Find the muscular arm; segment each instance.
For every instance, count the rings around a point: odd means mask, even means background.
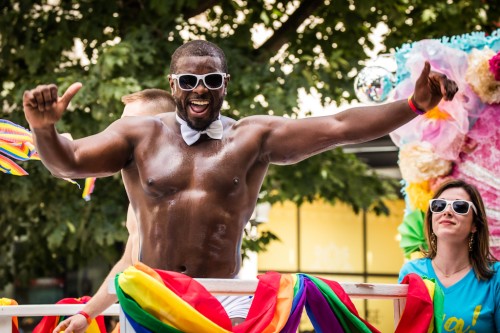
[[[81,139],[73,141],[69,140],[57,133],[54,126],[46,128],[32,128],[33,136],[37,150],[44,164],[52,174],[58,177],[70,178],[102,177],[111,175],[119,171],[126,163],[129,159],[132,152],[132,145],[127,139],[126,125],[123,120],[118,120],[101,133]]]
[[[292,164],[324,151],[331,149],[338,145],[352,143],[368,141],[384,135],[390,132],[414,118],[416,114],[411,111],[407,105],[406,101],[398,101],[393,103],[378,106],[354,108],[331,116],[313,117],[297,120],[278,117],[273,117],[260,121],[268,131],[268,135],[264,135],[263,154],[268,156],[269,162],[277,164]]]
[[[57,177],[70,178],[101,177],[110,175],[120,170],[128,160],[132,151],[132,146],[129,140],[129,127],[126,121],[117,121],[111,125],[102,133],[79,140],[71,141],[58,134],[55,128],[55,124],[62,116],[71,100],[81,87],[78,82],[69,87],[62,97],[58,97],[56,85],[43,85],[24,93],[23,104],[25,116],[30,125],[37,150],[45,166]]]
[[[416,115],[409,106],[406,100],[400,100],[395,102],[374,106],[353,108],[331,116],[319,117],[314,117],[297,120],[275,117],[263,117],[255,119],[255,123],[261,127],[263,140],[262,145],[262,154],[269,162],[279,164],[290,164],[298,162],[310,156],[332,148],[341,144],[354,143],[368,141],[385,135],[413,119]],[[443,97],[447,100],[451,100],[458,89],[455,82],[446,79],[444,75],[430,72],[430,66],[427,62],[417,82],[414,95],[418,107],[424,110],[429,110],[436,106]]]

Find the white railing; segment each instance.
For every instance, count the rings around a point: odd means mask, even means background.
[[[351,298],[374,299],[389,299],[394,301],[394,322],[396,327],[399,322],[402,313],[406,302],[406,297],[408,289],[408,285],[384,284],[354,283],[339,283]],[[54,305],[30,305],[0,306],[0,332],[5,333],[12,332],[12,317],[39,317],[47,316],[72,315],[83,309],[84,305],[60,305],[56,304]],[[195,279],[199,282],[209,291],[215,295],[246,295],[255,293],[258,282],[257,280]],[[105,316],[120,316],[120,321],[121,333],[133,333],[135,332],[126,320],[120,309],[119,304],[114,304],[102,313]],[[114,285],[110,283],[110,292],[114,292]]]

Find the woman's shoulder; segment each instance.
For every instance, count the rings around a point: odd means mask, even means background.
[[[500,262],[496,261],[492,263],[491,262],[490,267],[494,274],[492,278],[495,282],[495,283],[500,284]]]
[[[500,271],[500,262],[498,261],[496,261],[492,263],[491,266],[492,270],[496,272]]]
[[[422,276],[426,276],[429,274],[428,271],[428,264],[429,258],[419,258],[421,259],[416,259],[406,262],[401,269],[399,275],[399,282],[403,281],[402,280],[406,275],[411,273],[415,273]]]
[[[428,262],[431,259],[427,258],[420,258],[418,259],[414,259],[407,262],[402,266],[404,267],[426,267]]]
[[[489,269],[494,273],[491,277],[484,280],[479,280],[477,281],[481,284],[485,284],[491,287],[493,287],[497,294],[500,295],[500,262],[495,261],[490,263],[489,264]]]
[[[484,282],[491,287],[494,292],[494,298],[497,303],[500,303],[500,262],[494,261],[496,262],[490,263],[490,267],[493,272],[493,276],[488,280]]]

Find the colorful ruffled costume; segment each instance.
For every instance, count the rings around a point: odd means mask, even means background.
[[[349,297],[339,283],[305,274],[282,274],[271,272],[258,276],[259,281],[249,313],[245,321],[234,327],[221,304],[198,281],[179,273],[152,269],[140,263],[127,269],[115,278],[115,285],[118,298],[124,312],[131,325],[137,333],[182,332],[211,332],[216,333],[231,332],[246,333],[297,332],[304,306],[308,316],[317,332],[380,332],[361,317]],[[416,274],[409,274],[403,283],[409,284],[407,303],[396,332],[406,332],[425,333],[436,332],[442,313],[434,309],[442,309],[442,297],[437,297],[439,290],[432,281],[425,281]]]
[[[12,160],[13,159],[20,161],[35,160],[40,160],[35,148],[31,132],[27,129],[19,125],[4,119],[0,119],[0,171],[17,176],[25,176],[29,174],[26,171]],[[95,178],[85,178],[85,185],[82,194],[82,198],[89,201],[95,185]],[[64,179],[76,185],[80,188],[80,185],[71,179]],[[70,135],[66,136],[72,139]]]
[[[16,124],[6,120],[0,119],[0,171],[10,174],[20,176],[29,175],[26,171],[14,162],[12,159],[20,161],[33,160],[40,160],[36,153],[31,133],[30,131]]]
[[[468,135],[477,145],[472,152],[462,154],[451,175],[454,177],[463,179],[468,182],[475,184],[480,192],[484,202],[489,225],[490,237],[490,245],[497,257],[500,257],[500,149],[500,106],[487,106],[481,115],[469,132]]]
[[[395,57],[398,66],[397,73],[397,83],[394,94],[395,99],[406,98],[412,93],[425,61],[429,61],[433,70],[445,74],[457,83],[459,90],[452,101],[441,101],[436,108],[404,125],[391,133],[391,138],[400,149],[399,164],[403,179],[403,190],[406,202],[406,213],[402,224],[398,229],[402,236],[400,245],[403,249],[406,257],[410,257],[426,246],[423,230],[423,219],[433,192],[438,185],[450,177],[463,179],[477,187],[481,193],[486,207],[491,236],[491,250],[496,256],[500,255],[500,82],[495,78],[500,77],[500,29],[486,37],[484,33],[475,33],[438,40],[424,40],[410,44],[406,44],[397,50]]]

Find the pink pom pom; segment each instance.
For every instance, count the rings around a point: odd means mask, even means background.
[[[490,71],[493,75],[496,81],[500,81],[500,52],[499,52],[489,60],[489,69]]]

